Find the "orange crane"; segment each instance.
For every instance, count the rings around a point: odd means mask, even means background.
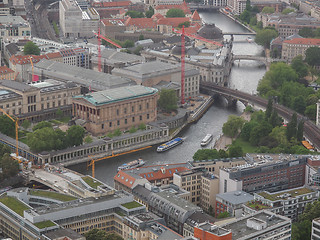
[[[32,83],[34,80],[34,67],[32,59],[32,56],[29,57],[32,68]]]
[[[2,109],[0,107],[0,111],[3,113],[14,122],[15,122],[15,126],[16,142],[16,155],[15,159],[19,161],[20,162],[19,158],[17,157],[19,157],[18,144],[18,127],[19,129],[18,122],[19,120],[16,116],[15,119],[8,114]]]
[[[130,153],[136,152],[141,150],[145,150],[146,149],[151,148],[151,146],[147,146],[145,147],[144,147],[136,149],[121,153],[115,154],[112,152],[112,155],[103,157],[97,159],[93,159],[93,156],[87,156],[91,159],[87,164],[87,170],[91,165],[92,169],[92,177],[95,178],[95,162],[102,160],[103,160],[119,156],[124,155]]]

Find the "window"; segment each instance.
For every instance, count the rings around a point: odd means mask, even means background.
[[[147,119],[149,119],[149,114],[147,114]]]
[[[132,112],[134,112],[134,106],[132,106]]]
[[[125,122],[126,125],[127,123],[127,119],[126,118],[124,122]]]
[[[146,108],[149,109],[149,103],[147,101],[146,105]]]
[[[119,127],[120,123],[120,120],[117,120],[117,124]]]
[[[112,127],[112,122],[110,122],[109,125],[109,127]]]
[[[139,110],[142,110],[142,105],[140,104],[139,106]]]
[[[127,108],[124,108],[124,114],[128,113],[127,112]]]
[[[102,123],[101,128],[104,129],[104,124],[103,125]]]
[[[139,116],[140,121],[142,121],[142,116],[140,114],[140,118]]]
[[[132,117],[132,122],[135,122],[135,117]]]
[[[119,115],[119,109],[117,109],[116,112],[117,115]]]

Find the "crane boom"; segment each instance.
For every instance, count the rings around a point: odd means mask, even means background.
[[[104,36],[102,36],[102,35],[97,33],[93,31],[94,34],[99,37],[110,43],[118,48],[122,48],[120,45],[114,42],[110,39]]]

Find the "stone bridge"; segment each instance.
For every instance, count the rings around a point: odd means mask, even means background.
[[[232,62],[239,60],[237,61],[244,60],[250,60],[263,62],[266,66],[268,66],[273,62],[280,62],[284,60],[279,59],[269,58],[260,56],[252,55],[233,55],[232,61],[234,61]]]

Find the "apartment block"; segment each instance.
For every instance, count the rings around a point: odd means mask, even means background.
[[[282,59],[287,60],[285,61],[291,62],[293,58],[294,58],[299,55],[300,55],[304,58],[305,58],[307,49],[311,47],[320,47],[320,39],[300,38],[295,38],[295,39],[283,41],[282,48]]]
[[[320,238],[320,218],[316,218],[318,219],[314,219],[312,222],[312,225],[311,240],[319,240]]]

